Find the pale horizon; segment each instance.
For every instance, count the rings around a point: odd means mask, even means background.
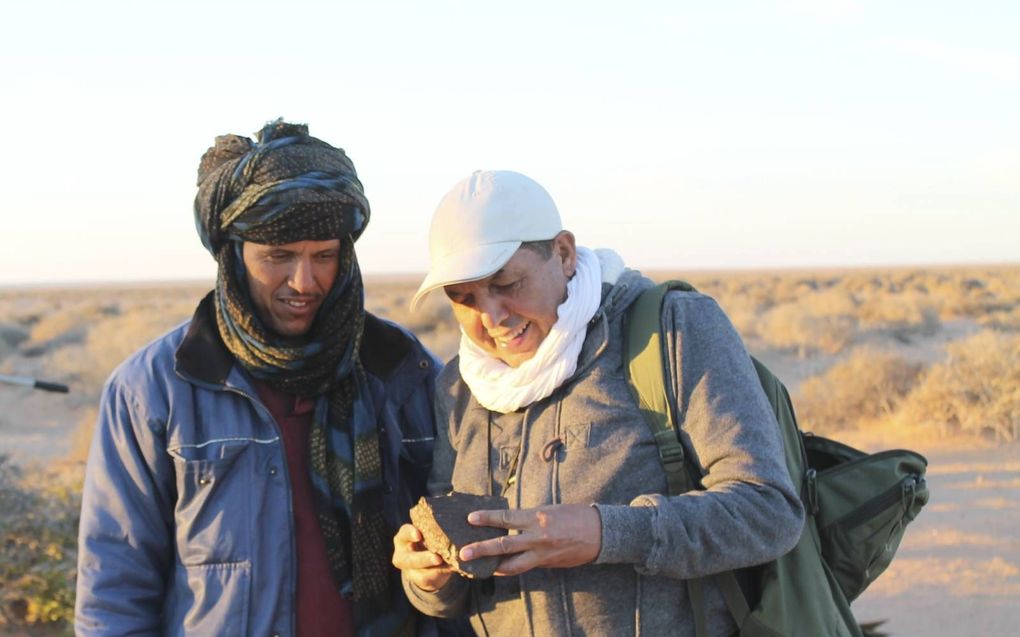
[[[192,211],[198,158],[220,133],[250,134],[275,117],[308,124],[311,134],[346,150],[354,161],[372,207],[372,219],[357,249],[366,276],[423,273],[427,268],[428,219],[445,190],[475,169],[514,169],[533,177],[549,190],[580,246],[614,248],[632,268],[659,271],[704,271],[927,267],[1020,262],[1020,10],[1010,2],[945,3],[838,0],[703,3],[647,2],[628,7],[602,2],[488,4],[381,2],[370,5],[297,1],[286,6],[262,1],[144,5],[123,0],[59,1],[44,5],[20,4],[8,9],[0,45],[5,152],[0,155],[4,249],[0,253],[0,286],[212,279],[216,267],[195,234]]]

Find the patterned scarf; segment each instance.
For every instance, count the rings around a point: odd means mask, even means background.
[[[308,135],[307,127],[277,121],[267,125],[258,135],[258,142],[234,135],[219,137],[201,160],[195,210],[196,224],[203,243],[218,261],[218,275],[215,294],[217,325],[223,342],[247,372],[283,392],[317,398],[309,440],[311,482],[316,495],[316,507],[332,574],[341,594],[353,601],[356,628],[359,635],[408,635],[414,627],[406,604],[392,603],[401,592],[393,583],[389,544],[392,533],[384,521],[382,497],[382,467],[374,407],[358,354],[364,323],[364,291],[353,244],[369,220],[369,207],[353,165],[344,152]],[[304,240],[341,239],[339,274],[305,336],[284,338],[265,328],[251,301],[242,254],[243,241],[275,245]]]

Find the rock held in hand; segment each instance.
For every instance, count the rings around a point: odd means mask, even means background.
[[[475,542],[494,538],[508,534],[506,529],[482,526],[474,526],[468,523],[467,516],[471,511],[507,509],[508,505],[505,498],[493,496],[481,496],[457,492],[446,495],[422,498],[410,511],[411,522],[422,534],[427,549],[440,555],[452,568],[469,578],[483,578],[491,576],[502,558],[498,556],[484,557],[462,562],[457,557],[462,547]]]

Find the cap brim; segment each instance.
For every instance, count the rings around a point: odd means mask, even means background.
[[[416,311],[426,296],[433,290],[448,285],[476,280],[492,275],[505,265],[521,245],[521,240],[475,246],[455,252],[438,259],[434,259],[430,270],[411,301],[410,308],[412,312]]]

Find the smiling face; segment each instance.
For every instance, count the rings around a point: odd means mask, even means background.
[[[452,304],[453,314],[470,340],[491,355],[514,368],[533,357],[557,320],[557,308],[567,297],[567,282],[576,269],[576,250],[573,234],[563,230],[553,239],[552,254],[548,258],[529,248],[519,248],[501,269],[491,276],[475,281],[448,285],[443,288]]]
[[[247,274],[247,282],[251,298],[257,313],[264,325],[280,336],[291,337],[306,334],[310,329],[318,310],[334,282],[339,271],[340,240],[335,239],[324,241],[302,241],[279,245],[269,245],[243,242],[242,254]]]

